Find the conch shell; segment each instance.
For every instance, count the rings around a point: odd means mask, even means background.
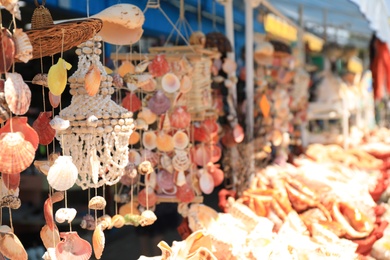
[[[51,66],[48,73],[48,85],[49,89],[54,95],[58,96],[62,94],[65,89],[67,81],[67,70],[71,69],[72,65],[61,58],[59,58],[57,63]]]
[[[25,114],[28,110],[30,106],[31,100],[31,92],[28,86],[23,80],[22,76],[18,73],[6,73],[7,80],[5,81],[4,90],[5,98],[10,110],[15,114],[20,115]]]

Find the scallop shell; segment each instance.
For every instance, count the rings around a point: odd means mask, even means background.
[[[24,139],[24,135],[20,132],[15,133],[4,133],[0,135],[0,172],[7,174],[15,174],[19,173],[23,171],[30,166],[34,159],[35,155],[35,150],[32,144]]]
[[[179,150],[185,149],[188,145],[190,140],[189,139],[188,135],[183,131],[178,130],[175,134],[174,133],[173,140],[174,148],[177,149],[181,149]]]
[[[16,209],[20,208],[21,204],[21,200],[16,196],[12,195],[7,195],[3,197],[0,202],[1,207],[8,207],[12,209]]]
[[[148,161],[147,160],[143,161],[143,162],[139,164],[138,168],[138,172],[143,175],[146,175],[151,173],[155,171],[154,170],[152,164]]]
[[[129,152],[128,157],[129,163],[131,163],[135,165],[139,165],[141,162],[141,156],[139,152],[133,149],[130,149]]]
[[[40,233],[40,237],[42,241],[44,246],[46,249],[50,248],[54,248],[60,241],[60,237],[58,229],[55,225],[53,229],[50,229],[48,225],[44,225],[41,230]]]
[[[157,115],[159,115],[163,114],[170,108],[171,104],[171,103],[168,97],[160,90],[158,90],[152,97],[148,102],[148,107],[151,111]]]
[[[174,150],[174,146],[173,137],[170,135],[162,131],[160,131],[157,136],[156,142],[157,148],[160,151],[165,152],[169,152]]]
[[[143,133],[142,137],[142,141],[143,145],[146,149],[151,150],[155,149],[157,146],[157,136],[154,131],[147,131]]]
[[[170,69],[169,64],[165,58],[165,55],[159,54],[160,55],[156,55],[156,56],[148,66],[148,70],[153,76],[154,77],[160,77],[169,72]]]
[[[56,254],[57,260],[70,260],[68,259],[77,260],[87,260],[91,258],[92,252],[92,248],[90,244],[85,240],[79,237],[78,232],[61,232],[59,236],[63,239],[57,244],[55,252]]]
[[[175,185],[174,182],[174,178],[173,174],[164,169],[161,169],[157,174],[157,183],[160,188],[164,190],[169,190],[173,189]]]
[[[150,210],[146,210],[142,212],[141,216],[140,225],[144,227],[145,226],[152,225],[157,219],[157,217],[153,211]]]
[[[120,228],[124,226],[125,222],[125,220],[123,216],[119,214],[117,214],[113,216],[111,222],[111,229],[112,227],[119,228]]]
[[[214,180],[211,174],[210,174],[206,171],[204,169],[200,170],[202,171],[201,175],[199,179],[199,183],[201,191],[205,194],[211,194],[214,189]]]
[[[181,78],[180,83],[180,92],[184,94],[188,93],[192,88],[192,81],[190,77],[186,75],[185,75]]]
[[[139,152],[141,153],[141,157],[145,160],[149,161],[151,163],[152,167],[156,167],[158,165],[159,161],[159,157],[158,153],[152,151],[147,149],[143,149]]]
[[[65,120],[59,117],[60,116],[55,116],[49,123],[52,128],[58,131],[58,130],[62,131],[65,130],[70,127],[70,122],[69,120]]]
[[[94,96],[98,93],[101,82],[101,74],[99,69],[97,65],[95,64],[91,64],[88,70],[85,75],[85,88],[89,96]]]
[[[52,116],[52,112],[40,112],[38,118],[34,121],[32,126],[37,133],[39,137],[39,143],[43,145],[47,145],[51,143],[53,140],[55,136],[56,132],[50,125],[50,121],[51,121],[50,117]]]
[[[43,86],[47,87],[48,85],[47,78],[47,74],[45,73],[39,73],[34,76],[32,80],[32,84]]]
[[[1,177],[2,182],[3,182],[5,187],[9,190],[15,190],[19,187],[20,183],[20,173],[14,174],[7,174],[3,173]]]
[[[172,113],[170,118],[171,126],[175,128],[183,129],[186,128],[190,125],[191,121],[191,114],[187,112],[187,108],[182,106],[178,106],[180,107],[176,107]]]
[[[191,162],[187,152],[185,151],[176,150],[176,153],[172,160],[172,165],[175,170],[180,171],[185,171],[190,168]]]
[[[12,231],[10,227],[3,225],[4,226],[0,226],[0,252],[6,257],[10,259],[21,260],[27,260],[28,258],[27,252],[18,238]]]
[[[171,73],[166,73],[162,78],[161,83],[163,90],[167,92],[168,93],[173,93],[177,92],[180,88],[180,81],[178,77],[175,74]]]
[[[28,86],[23,80],[22,76],[18,73],[6,73],[7,80],[5,82],[4,89],[5,99],[10,109],[14,114],[21,115],[25,114],[28,110],[30,106],[31,100],[31,92]]]
[[[100,259],[102,255],[105,245],[105,236],[101,225],[97,225],[94,232],[93,231],[92,241],[94,253],[96,259]]]
[[[1,59],[0,66],[0,73],[6,73],[10,68],[14,62],[15,50],[15,44],[11,34],[10,31],[5,28],[1,28],[2,31],[0,35],[1,36],[1,40],[0,57],[0,61]]]
[[[0,134],[3,133],[11,132],[11,123],[12,125],[12,131],[15,132],[21,132],[23,135],[25,140],[31,143],[35,150],[38,148],[39,140],[38,134],[37,133],[27,122],[28,118],[26,117],[13,117],[1,128],[0,129]]]
[[[168,172],[173,173],[173,169],[172,160],[167,154],[163,154],[160,159],[160,163],[163,169],[167,170]]]
[[[145,71],[151,62],[152,61],[146,60],[141,61],[139,64],[136,65],[135,70],[136,73],[141,73],[145,72]]]
[[[198,146],[195,152],[194,159],[195,163],[199,166],[206,166],[208,162],[210,162],[212,158],[211,150],[207,148],[203,145],[199,146]]]
[[[76,209],[72,208],[60,208],[56,211],[55,216],[55,220],[59,223],[63,223],[66,221],[69,223],[71,223],[76,216],[77,212]]]
[[[157,81],[154,79],[149,79],[145,84],[141,84],[140,87],[143,91],[147,92],[151,92],[156,90],[157,85]]]
[[[57,96],[53,94],[50,91],[49,94],[49,101],[51,105],[53,108],[57,108],[59,105],[61,101],[61,95]]]
[[[127,92],[125,98],[123,98],[122,102],[122,106],[128,110],[132,112],[136,112],[137,111],[142,107],[142,103],[141,101],[135,93],[131,92]]]
[[[141,119],[145,120],[145,122],[149,125],[155,123],[157,119],[157,115],[150,110],[149,108],[145,107],[143,107],[141,111],[138,114],[138,118]]]
[[[134,145],[138,143],[140,140],[140,135],[137,131],[133,131],[135,132],[132,132],[129,138],[128,144],[130,145]]]
[[[227,74],[235,73],[237,69],[237,63],[233,60],[229,58],[225,58],[225,59],[222,65],[222,70]]]
[[[16,52],[15,54],[15,58],[25,63],[26,63],[33,58],[33,48],[28,36],[27,35],[23,30],[23,29],[16,28],[14,31],[13,38],[15,45]]]
[[[119,66],[118,70],[118,74],[123,78],[126,74],[131,73],[129,74],[134,74],[135,70],[135,66],[129,61],[123,61],[121,65]]]
[[[88,208],[94,210],[103,210],[106,206],[106,200],[101,196],[93,196],[95,197],[91,198],[88,204]]]
[[[78,177],[78,170],[72,161],[72,156],[59,156],[51,167],[48,173],[47,178],[49,185],[55,189],[61,191],[65,191],[71,188],[75,183]]]

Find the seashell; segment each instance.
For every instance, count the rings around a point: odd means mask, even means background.
[[[53,94],[49,91],[49,101],[51,105],[53,108],[57,108],[59,105],[61,101],[61,95],[57,96]]]
[[[32,84],[43,86],[47,87],[48,85],[47,78],[47,74],[45,73],[39,73],[34,76],[32,80]]]
[[[231,74],[236,72],[237,68],[237,63],[233,60],[229,58],[225,58],[223,63],[222,66],[222,70],[227,74]]]
[[[144,91],[147,92],[151,92],[156,90],[157,84],[156,80],[152,78],[153,79],[150,79],[143,84],[142,83],[139,87]]]
[[[0,35],[1,37],[1,41],[0,58],[2,62],[0,62],[0,73],[6,73],[10,68],[14,62],[15,52],[16,52],[15,48],[15,44],[11,34],[10,31],[5,28],[1,28],[2,31]]]
[[[71,188],[75,183],[78,177],[78,170],[72,161],[72,156],[59,156],[54,163],[50,168],[48,173],[47,178],[49,185],[55,189],[61,191],[65,191]]]
[[[180,83],[180,92],[184,94],[188,93],[192,88],[192,81],[190,77],[186,75],[185,75],[181,78]]]
[[[101,196],[93,196],[95,197],[91,198],[88,204],[88,208],[94,210],[103,210],[106,206],[106,200]]]
[[[167,170],[168,172],[173,173],[173,169],[172,162],[171,158],[166,154],[162,154],[161,158],[160,159],[160,163],[163,169]]]
[[[178,106],[180,107],[176,107],[172,113],[170,118],[171,126],[175,128],[183,129],[188,127],[190,125],[191,121],[191,114],[187,112],[187,108],[183,106]]]
[[[136,178],[138,173],[137,171],[132,164],[128,164],[125,168],[125,170],[124,174],[121,178],[120,180],[121,184],[125,185],[126,186],[130,186],[134,184],[139,180]]]
[[[185,203],[189,203],[193,201],[195,197],[195,195],[194,191],[191,187],[191,186],[186,183],[180,186],[177,186],[176,197],[179,201]]]
[[[191,162],[187,152],[185,151],[176,150],[176,153],[172,160],[172,165],[174,169],[180,172],[181,171],[185,171],[190,168]]]
[[[79,237],[78,232],[61,232],[59,236],[63,239],[56,245],[55,254],[58,260],[67,260],[71,259],[78,260],[86,260],[91,258],[92,252],[92,248],[89,242]]]
[[[138,114],[138,119],[143,119],[149,125],[155,123],[157,119],[157,115],[150,110],[150,109],[146,107],[142,107],[142,109]]]
[[[76,209],[72,208],[61,208],[57,210],[55,214],[55,220],[59,223],[63,223],[66,221],[69,223],[71,223],[76,216],[77,212]]]
[[[55,247],[60,241],[60,237],[58,229],[55,225],[53,228],[54,229],[50,229],[48,225],[44,225],[41,230],[40,233],[40,237],[42,241],[44,246],[46,249],[51,248],[55,248]]]
[[[186,178],[184,171],[180,171],[177,173],[176,180],[176,185],[180,187],[181,186],[185,185],[187,183]]]
[[[188,145],[190,140],[189,139],[188,135],[184,132],[180,130],[174,134],[173,139],[174,148],[177,149],[181,149],[179,150],[185,149]]]
[[[135,122],[135,125],[136,129],[140,130],[144,130],[144,131],[148,130],[149,127],[145,120],[142,118],[137,118]]]
[[[148,186],[147,186],[138,193],[138,204],[146,208],[151,207],[153,207],[157,202],[157,196],[152,187]]]
[[[157,115],[159,115],[163,114],[170,108],[171,104],[171,103],[168,97],[160,90],[158,90],[152,97],[148,102],[148,107],[151,111]]]
[[[97,65],[95,64],[91,64],[88,70],[85,75],[85,88],[89,96],[94,96],[98,93],[101,82],[101,74],[99,69]]]
[[[55,250],[55,246],[51,248],[47,248],[46,251],[42,257],[43,260],[51,260],[56,259]]]
[[[125,217],[125,215],[130,214],[140,215],[140,213],[137,207],[138,207],[138,203],[134,203],[130,202],[123,205],[119,208],[119,214]]]
[[[117,73],[116,72],[113,76],[113,80],[112,83],[115,88],[120,89],[123,87],[123,78]]]
[[[160,129],[164,131],[169,132],[171,130],[171,126],[168,114],[166,113],[165,115],[161,115],[160,124],[159,130]]]
[[[137,131],[133,131],[135,132],[132,132],[129,138],[128,144],[130,145],[134,145],[138,143],[140,140],[140,135]]]
[[[131,73],[129,74],[134,74],[135,72],[135,66],[129,61],[123,61],[121,65],[119,66],[118,70],[118,74],[123,78],[126,74]]]
[[[141,217],[140,224],[143,228],[145,226],[152,225],[157,219],[157,218],[154,212],[150,210],[146,210],[142,212]]]
[[[210,149],[208,149],[203,145],[197,147],[195,153],[194,158],[194,162],[199,166],[206,166],[208,162],[210,162],[212,158],[212,154]]]
[[[151,62],[148,60],[144,60],[142,61],[138,64],[136,65],[135,70],[136,73],[141,73],[145,72],[145,71],[148,67]]]
[[[35,155],[35,149],[31,143],[25,140],[23,135],[20,131],[15,133],[4,133],[0,134],[0,168],[0,172],[7,174],[17,174],[23,171],[30,166],[34,159]]]
[[[129,163],[131,163],[135,165],[139,165],[141,162],[141,156],[139,152],[133,149],[131,149],[130,148],[128,157]]]
[[[87,126],[96,127],[97,127],[98,123],[98,118],[96,116],[92,115],[88,117],[86,121]]]
[[[49,89],[54,95],[59,96],[62,94],[65,89],[67,81],[67,70],[71,69],[72,65],[61,58],[59,58],[57,63],[51,66],[48,73],[48,85]]]
[[[125,221],[125,225],[131,225],[137,227],[140,225],[141,216],[140,213],[138,214],[128,214],[124,215]]]
[[[118,214],[117,214],[113,216],[111,222],[111,226],[108,228],[116,227],[114,228],[119,228],[123,227],[125,223],[125,219],[122,215]]]
[[[5,99],[7,103],[9,108],[14,114],[21,115],[25,114],[28,110],[30,106],[31,100],[31,92],[27,84],[23,80],[22,76],[18,73],[6,73],[6,79],[4,86],[4,91]]]
[[[205,194],[211,194],[214,189],[214,180],[212,176],[208,172],[203,169],[199,170],[201,172],[200,174],[199,183],[201,191]]]
[[[237,124],[236,124],[233,129],[233,136],[236,143],[240,143],[244,140],[245,134],[243,129],[241,125]]]
[[[173,189],[175,185],[174,181],[173,174],[164,169],[161,169],[157,174],[157,183],[160,188],[164,190],[169,190]]]
[[[149,73],[153,75],[153,77],[160,77],[169,72],[170,69],[169,64],[165,58],[165,55],[159,54],[154,58],[148,66],[148,69]]]
[[[2,255],[9,259],[23,260],[27,260],[28,258],[27,252],[18,238],[12,231],[10,227],[3,225],[1,226],[0,227],[0,251]]]
[[[219,161],[222,155],[222,151],[220,147],[218,145],[214,144],[211,145],[207,148],[205,149],[209,149],[211,154],[211,162],[215,163]]]
[[[94,230],[96,226],[95,225],[95,220],[93,216],[89,214],[88,214],[84,216],[81,222],[80,227],[87,230]]]
[[[173,93],[177,92],[180,88],[180,81],[179,79],[175,74],[171,73],[166,73],[162,78],[161,83],[163,90],[168,93]]]
[[[34,166],[42,173],[47,176],[49,169],[50,171],[50,166],[49,161],[41,161],[35,160],[34,162]]]
[[[62,131],[65,130],[70,127],[70,122],[69,120],[65,120],[61,118],[57,115],[49,123],[52,128],[58,131]]]
[[[53,215],[53,203],[59,202],[60,201],[64,199],[64,193],[62,192],[55,192],[50,198],[50,196],[45,200],[44,205],[44,216],[46,223],[47,226],[52,230],[54,230],[55,226]]]
[[[92,242],[95,258],[97,259],[100,259],[102,255],[104,249],[105,243],[105,237],[101,224],[97,225],[94,232],[93,231]]]
[[[158,165],[159,161],[159,155],[156,153],[150,150],[146,149],[143,149],[139,152],[141,153],[141,157],[145,160],[149,161],[151,163],[152,167],[156,167]]]
[[[109,214],[105,214],[103,215],[97,219],[97,225],[100,225],[102,229],[103,230],[108,229],[111,224],[112,221],[111,216],[107,215]]]
[[[162,131],[160,131],[157,135],[156,143],[157,147],[158,150],[164,152],[169,152],[174,150],[174,148],[173,137],[170,135]]]
[[[219,76],[216,76],[212,78],[213,82],[214,82],[219,84],[224,82],[225,80],[226,79],[222,76],[218,75]]]
[[[19,187],[20,183],[20,173],[12,174],[8,174],[2,173],[2,175],[1,179],[4,184],[5,187],[9,190],[15,190]]]
[[[12,195],[7,195],[3,197],[2,198],[0,202],[1,207],[8,207],[12,209],[16,209],[20,208],[21,204],[21,200],[16,196]]]
[[[26,63],[33,58],[33,48],[28,36],[24,31],[23,33],[23,29],[16,28],[15,30],[14,28],[13,38],[15,45],[15,58],[25,63]]]
[[[131,92],[127,92],[125,98],[123,98],[122,102],[122,106],[128,110],[132,112],[136,112],[137,111],[142,107],[142,103],[141,101],[135,93]]]
[[[3,0],[1,4],[2,4],[7,11],[10,12],[11,15],[15,16],[16,19],[21,20],[21,14],[19,6],[19,2],[16,0]]]
[[[52,112],[40,112],[38,118],[34,121],[32,126],[37,133],[39,137],[39,144],[46,145],[50,144],[53,140],[55,136],[56,132],[50,125],[50,117],[52,116]]]
[[[28,118],[26,117],[13,117],[1,128],[0,129],[0,134],[3,133],[11,132],[11,124],[12,126],[12,131],[15,132],[21,132],[23,135],[25,140],[31,143],[35,150],[38,148],[39,140],[38,134],[37,133],[27,122]]]
[[[154,131],[147,131],[143,133],[142,137],[142,141],[143,145],[146,149],[151,150],[155,149],[157,146],[157,136]]]
[[[213,178],[214,183],[214,187],[221,185],[224,179],[224,172],[218,167],[211,162],[210,161],[207,165],[207,171]]]
[[[148,161],[146,160],[144,161],[138,165],[138,172],[143,175],[146,175],[152,173],[154,170],[152,164]]]

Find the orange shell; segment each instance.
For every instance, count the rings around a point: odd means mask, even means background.
[[[195,152],[194,159],[195,163],[199,166],[203,166],[207,165],[207,163],[211,161],[212,157],[211,150],[206,148],[205,146],[198,146],[198,147]]]
[[[178,131],[174,134],[173,139],[174,147],[177,149],[184,149],[188,146],[189,142],[189,138],[187,134],[185,132],[181,131]]]
[[[0,129],[0,134],[3,133],[11,132],[11,124],[12,126],[12,131],[15,132],[20,132],[24,135],[24,139],[29,142],[30,142],[36,151],[37,147],[38,149],[39,139],[37,132],[27,123],[27,117],[14,117],[7,121],[7,122],[5,126]]]
[[[180,86],[180,81],[178,77],[175,74],[171,73],[166,73],[162,78],[161,83],[163,90],[168,93],[174,93],[179,90]]]
[[[98,93],[101,82],[101,74],[99,69],[96,64],[91,64],[85,76],[85,88],[89,96],[94,96]]]
[[[157,84],[156,80],[154,79],[149,79],[145,84],[141,84],[140,87],[143,91],[148,92],[152,92],[152,91],[156,90]]]
[[[57,96],[53,94],[49,91],[49,99],[50,103],[53,108],[57,108],[59,106],[61,99],[61,95],[59,96]]]
[[[184,75],[181,80],[180,87],[180,92],[186,94],[184,93],[188,93],[192,88],[192,81],[189,76],[185,75]]]
[[[8,71],[14,62],[14,58],[16,51],[15,41],[13,40],[11,32],[7,29],[6,28],[2,28],[1,37],[0,60],[1,58],[0,67],[0,73],[4,73]]]
[[[157,146],[157,149],[163,152],[169,152],[174,150],[174,146],[173,137],[170,135],[164,132],[160,131],[157,136],[156,142]]]
[[[22,76],[18,73],[6,73],[7,80],[5,82],[4,90],[5,98],[10,110],[17,115],[21,115],[25,114],[28,110],[30,106],[31,100],[31,92],[28,86],[23,80]]]
[[[138,118],[145,120],[145,122],[149,125],[154,123],[157,119],[157,115],[150,110],[149,108],[145,107],[143,107],[141,111],[138,114]]]
[[[119,68],[118,69],[118,74],[123,78],[127,73],[134,74],[135,70],[135,66],[129,61],[123,61]]]
[[[60,241],[60,237],[58,229],[55,225],[52,231],[48,225],[44,225],[41,230],[40,232],[40,236],[44,246],[45,246],[46,249],[50,248],[54,248]]]
[[[20,181],[20,173],[14,174],[7,174],[3,173],[1,179],[5,186],[8,190],[15,190],[19,187]]]
[[[98,224],[95,229],[93,233],[92,240],[93,248],[96,259],[100,259],[102,255],[104,249],[105,243],[105,237],[101,224]]]
[[[77,260],[87,260],[91,258],[92,252],[92,248],[89,242],[79,237],[78,232],[61,232],[60,236],[63,240],[58,243],[56,247],[55,253],[58,260],[70,260],[68,259]]]
[[[147,131],[143,133],[142,140],[143,145],[146,149],[151,150],[155,149],[157,146],[157,137],[154,131]]]
[[[0,229],[0,252],[6,257],[10,259],[17,260],[27,260],[28,256],[26,251],[24,247],[18,238],[11,230],[8,226],[1,226]]]
[[[0,135],[0,172],[8,174],[16,174],[21,172],[31,165],[34,159],[35,155],[35,150],[31,143],[25,140],[23,135],[20,131],[16,133],[4,133]]]
[[[137,144],[139,142],[140,138],[140,134],[136,131],[132,132],[132,133],[129,138],[128,144],[131,145]]]
[[[40,112],[38,118],[34,121],[32,126],[38,134],[39,138],[39,143],[43,145],[47,145],[51,143],[55,137],[56,131],[51,127],[50,122],[50,117],[52,116],[52,112]]]

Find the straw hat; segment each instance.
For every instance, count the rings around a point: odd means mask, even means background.
[[[254,53],[254,59],[257,64],[262,65],[271,65],[273,64],[273,60],[274,48],[272,44],[268,42],[260,42],[256,47]]]
[[[103,29],[97,34],[103,37],[103,41],[113,44],[118,45],[126,45],[133,44],[139,41],[143,33],[142,27],[144,23],[145,19],[144,15],[141,9],[134,5],[130,4],[118,4],[109,7],[97,14],[91,17],[101,19],[103,22]]]

